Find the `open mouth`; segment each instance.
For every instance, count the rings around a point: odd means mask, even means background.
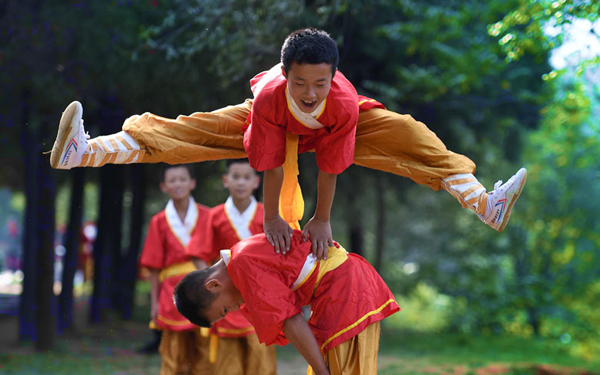
[[[315,107],[317,102],[316,100],[312,101],[309,101],[301,100],[301,102],[303,105],[305,107],[310,109]]]

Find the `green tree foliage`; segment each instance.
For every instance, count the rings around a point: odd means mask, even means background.
[[[597,218],[600,204],[596,198],[600,193],[598,179],[600,172],[597,160],[600,156],[599,130],[596,115],[600,105],[600,93],[597,87],[598,71],[588,71],[586,81],[576,77],[572,74],[552,83],[552,89],[556,92],[554,100],[543,109],[543,116],[540,128],[531,135],[525,158],[531,162],[528,188],[526,196],[528,209],[524,225],[528,232],[527,243],[531,265],[532,282],[529,286],[532,298],[522,302],[526,304],[536,305],[541,309],[543,322],[542,333],[549,335],[568,334],[584,345],[577,348],[588,354],[600,348],[588,346],[597,336],[596,329],[599,322],[590,311],[598,309],[597,291],[598,269],[596,265],[600,256],[600,223]]]
[[[491,36],[496,37],[506,56],[505,58],[507,62],[517,61],[527,55],[534,55],[537,61],[544,61],[545,52],[562,44],[564,36],[565,27],[571,24],[578,19],[586,19],[593,22],[600,18],[600,3],[596,0],[587,1],[573,0],[519,0],[518,5],[513,7],[502,19],[488,26],[488,31]],[[600,58],[596,57],[581,62],[576,72],[580,75],[586,67],[600,64]],[[552,79],[567,71],[563,69],[559,71],[553,71],[543,76],[544,80]],[[549,33],[546,27],[554,27],[560,30],[555,33]]]

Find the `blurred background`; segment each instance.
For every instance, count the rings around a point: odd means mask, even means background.
[[[444,192],[436,192],[397,176],[353,166],[339,176],[332,220],[334,239],[370,260],[396,294],[403,311],[385,321],[381,349],[383,374],[432,372],[447,373],[488,368],[494,363],[512,374],[545,365],[576,367],[590,372],[600,367],[600,220],[600,144],[599,1],[570,0],[334,0],[186,0],[2,0],[0,4],[0,326],[0,373],[76,373],[79,363],[94,364],[97,373],[118,369],[123,374],[156,373],[157,359],[134,361],[134,347],[151,336],[145,327],[149,313],[147,281],[136,265],[150,217],[165,207],[166,199],[158,188],[160,165],[107,166],[99,169],[51,170],[48,160],[62,110],[74,99],[83,102],[86,128],[93,137],[119,131],[124,118],[147,111],[166,117],[217,109],[251,97],[248,79],[278,63],[280,47],[287,33],[309,26],[327,30],[339,45],[340,69],[362,94],[375,98],[392,110],[409,114],[428,125],[452,151],[466,155],[477,163],[477,176],[490,191],[497,179],[507,180],[520,166],[528,167],[528,182],[505,232],[496,233]],[[228,197],[221,183],[224,161],[195,164],[198,185],[194,199],[210,207],[221,203]],[[300,156],[300,179],[309,213],[315,206],[317,170],[313,155]],[[87,343],[97,351],[72,353],[71,347]],[[293,354],[282,351],[279,359],[294,361]]]

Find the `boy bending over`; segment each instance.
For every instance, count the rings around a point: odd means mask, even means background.
[[[308,374],[376,374],[380,330],[379,321],[400,310],[391,292],[378,274],[366,260],[355,254],[348,253],[336,243],[328,249],[327,259],[318,261],[311,251],[311,243],[303,241],[302,232],[295,230],[292,235],[288,254],[275,253],[264,234],[259,234],[241,241],[227,250],[222,251],[222,260],[209,268],[192,272],[183,278],[175,289],[174,300],[178,310],[193,323],[205,327],[209,327],[232,311],[241,310],[255,328],[258,339],[268,345],[292,343],[307,361],[309,365]],[[301,312],[301,307],[310,304],[312,313],[307,323]]]

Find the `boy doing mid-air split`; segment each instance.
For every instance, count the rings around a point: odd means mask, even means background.
[[[444,189],[456,198],[462,206],[473,210],[481,220],[501,232],[508,222],[513,207],[526,181],[526,171],[523,167],[503,185],[500,180],[490,192],[474,177],[475,164],[465,156],[449,151],[439,138],[422,123],[409,116],[389,111],[378,101],[358,95],[354,87],[337,68],[338,53],[336,44],[326,32],[309,28],[295,31],[285,39],[281,52],[281,63],[253,78],[250,82],[254,98],[235,106],[230,106],[211,112],[198,112],[191,115],[168,119],[149,113],[133,116],[124,121],[122,132],[88,140],[83,127],[81,103],[75,101],[67,107],[61,119],[57,138],[52,150],[51,164],[54,168],[67,169],[80,166],[101,166],[107,163],[165,162],[172,164],[231,158],[248,158],[253,169],[264,172],[264,232],[275,250],[284,252],[289,248],[291,229],[289,224],[295,227],[303,212],[303,202],[297,183],[297,154],[314,150],[319,169],[317,206],[314,214],[304,227],[304,239],[310,238],[313,252],[319,259],[333,242],[329,220],[337,175],[353,163],[407,177],[434,190]]]
[[[302,232],[295,230],[292,235],[290,248],[287,254],[275,253],[264,234],[252,236],[221,252],[223,259],[209,268],[192,272],[183,278],[175,289],[174,300],[178,310],[193,323],[207,327],[225,317],[232,311],[241,310],[255,328],[258,339],[268,345],[292,343],[310,365],[308,374],[329,375],[341,375],[376,374],[381,320],[400,310],[390,290],[372,266],[360,256],[347,252],[337,244],[328,248],[328,258],[318,261],[311,251],[311,244],[302,240]],[[307,323],[301,312],[302,306],[310,304],[312,313]]]

